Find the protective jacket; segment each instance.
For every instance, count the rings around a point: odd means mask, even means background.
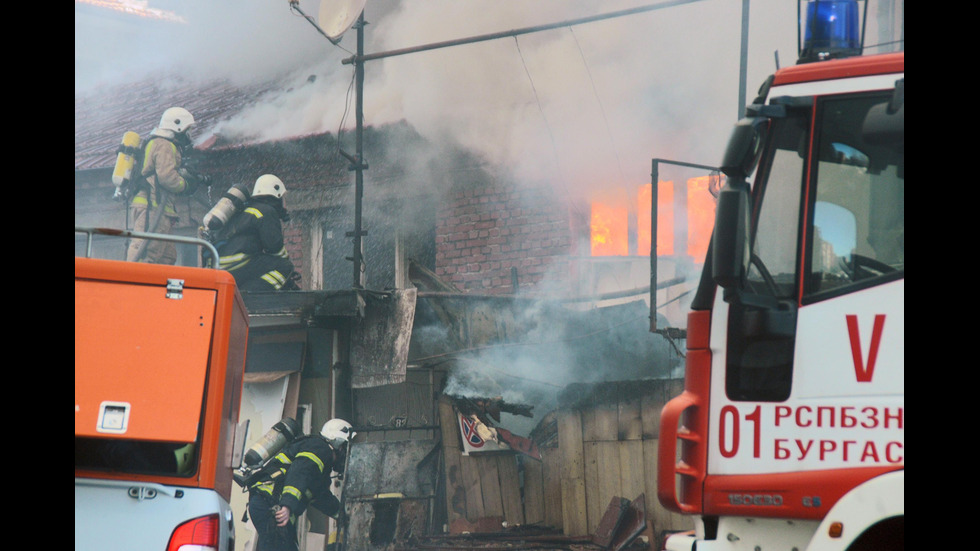
[[[330,490],[332,471],[342,472],[344,457],[319,435],[301,437],[289,444],[267,464],[263,471],[263,478],[249,489],[251,494],[265,494],[280,505],[289,508],[292,516],[299,516],[311,505],[329,516],[334,516],[339,510],[339,501]]]
[[[180,170],[183,159],[180,147],[169,137],[157,134],[168,132],[157,129],[145,147],[142,174],[148,183],[150,189],[142,189],[135,194],[132,200],[132,205],[144,207],[149,204],[155,209],[162,203],[164,210],[164,215],[171,217],[177,217],[174,196],[183,193],[188,189],[188,183]],[[139,231],[148,231],[142,228],[135,228]]]
[[[219,236],[217,246],[220,257],[219,267],[229,271],[233,274],[240,288],[247,290],[281,289],[293,271],[293,265],[284,246],[282,227],[282,215],[284,211],[281,200],[270,196],[256,196],[251,199],[246,208],[232,219]]]

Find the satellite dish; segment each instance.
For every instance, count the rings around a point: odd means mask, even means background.
[[[320,27],[330,40],[336,43],[342,36],[355,22],[363,10],[367,0],[321,0],[318,17],[318,23]]]

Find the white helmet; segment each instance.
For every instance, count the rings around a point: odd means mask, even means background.
[[[343,419],[336,418],[328,421],[323,425],[320,435],[327,440],[330,444],[336,448],[340,448],[343,444],[350,441],[356,434],[353,430],[352,425]]]
[[[185,133],[195,122],[193,115],[188,111],[181,107],[173,107],[166,110],[163,114],[158,129],[170,130],[176,133]]]
[[[287,192],[282,181],[276,176],[270,174],[266,174],[259,177],[255,182],[251,196],[253,197],[265,195],[280,198]]]

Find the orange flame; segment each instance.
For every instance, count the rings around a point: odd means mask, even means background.
[[[626,207],[616,207],[594,202],[591,207],[591,256],[624,256],[628,254],[628,212]]]
[[[658,255],[665,256],[674,255],[677,242],[675,231],[675,219],[686,217],[686,250],[681,252],[697,259],[704,259],[714,224],[715,198],[720,181],[719,177],[713,175],[687,179],[686,208],[678,213],[673,181],[662,181],[658,183],[658,224],[657,247]],[[624,256],[628,254],[628,209],[594,201],[591,208],[591,255],[596,256]],[[637,255],[649,256],[651,249],[651,204],[652,184],[639,187],[635,203],[637,214]]]
[[[713,229],[715,218],[716,197],[720,183],[720,176],[712,175],[688,179],[688,254],[696,259],[701,259],[705,257]]]

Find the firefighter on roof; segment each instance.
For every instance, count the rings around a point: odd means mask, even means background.
[[[164,112],[158,126],[152,130],[142,153],[141,183],[134,194],[129,208],[134,231],[171,234],[179,219],[174,200],[174,196],[193,193],[199,184],[206,184],[204,178],[192,175],[182,166],[184,149],[191,147],[189,131],[196,124],[193,115],[182,107],[171,107]],[[176,248],[174,243],[156,240],[148,242],[141,239],[132,239],[127,251],[127,260],[166,264],[176,264]]]
[[[248,513],[258,535],[257,551],[297,551],[296,519],[311,505],[330,517],[336,517],[340,509],[340,501],[331,491],[332,471],[342,475],[345,465],[346,447],[355,434],[350,423],[341,419],[331,419],[324,424],[319,435],[302,436],[288,444],[263,467],[259,480],[249,487]]]
[[[266,291],[298,288],[295,283],[294,268],[285,249],[281,222],[288,220],[288,214],[283,203],[283,196],[286,192],[283,182],[275,175],[267,174],[257,178],[245,209],[233,217],[223,230],[217,244],[220,260],[219,267],[232,273],[240,289],[244,291]]]

